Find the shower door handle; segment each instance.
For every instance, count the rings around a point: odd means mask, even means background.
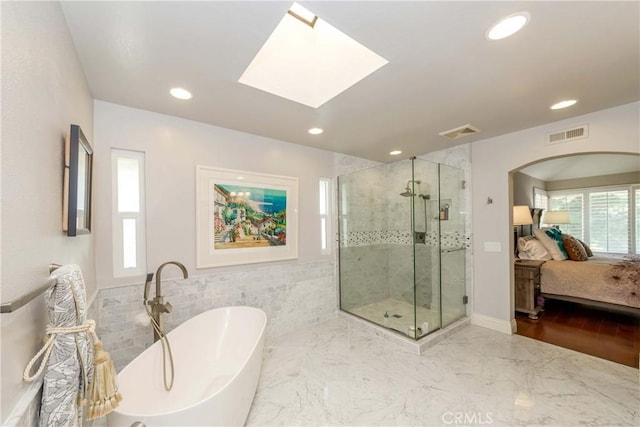
[[[455,248],[441,249],[441,253],[448,253],[460,251],[466,250],[466,247],[462,247],[458,248]]]

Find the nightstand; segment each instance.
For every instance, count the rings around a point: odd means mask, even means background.
[[[514,265],[515,279],[515,310],[519,312],[527,313],[530,319],[538,319],[538,313],[543,309],[537,306],[537,297],[540,291],[540,268],[545,261],[531,260],[516,260]]]

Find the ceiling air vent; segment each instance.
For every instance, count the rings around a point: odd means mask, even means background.
[[[588,136],[588,125],[583,125],[567,130],[553,133],[548,135],[547,140],[547,144],[552,144],[570,141],[578,139],[587,138]]]
[[[440,136],[443,136],[453,140],[455,140],[465,136],[474,134],[480,131],[479,129],[469,124],[468,124],[446,131],[439,133]]]

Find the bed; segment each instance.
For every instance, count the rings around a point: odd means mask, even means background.
[[[640,256],[624,256],[613,257],[594,254],[585,243],[556,229],[535,229],[531,235],[518,238],[518,254],[520,258],[545,261],[540,268],[540,292],[545,298],[560,299],[629,312],[640,315]]]
[[[540,289],[543,296],[547,298],[560,299],[620,310],[640,315],[640,257],[610,258],[595,255],[586,261],[559,260],[548,260],[541,266]]]

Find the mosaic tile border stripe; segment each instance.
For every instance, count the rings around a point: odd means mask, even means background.
[[[340,237],[343,247],[369,246],[374,245],[393,244],[408,245],[412,244],[412,234],[403,231],[391,230],[375,230],[373,231],[362,231],[350,232]],[[441,249],[456,249],[464,247],[468,249],[471,245],[471,235],[457,232],[442,233],[441,238]],[[427,234],[425,238],[425,245],[435,247],[438,243],[438,234],[433,232]]]

